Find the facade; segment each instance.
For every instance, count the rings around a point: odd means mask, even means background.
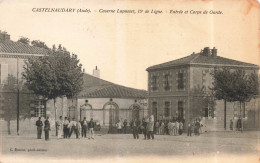
[[[21,118],[20,124],[21,132],[27,132],[26,130],[31,128],[35,128],[35,122],[38,117],[43,117],[43,119],[49,116],[51,121],[54,122],[55,120],[55,111],[52,99],[47,101],[36,96],[30,92],[25,90],[20,84],[17,88],[19,91],[19,97],[18,94],[18,90],[14,90],[11,92],[7,92],[0,89],[0,102],[1,110],[0,115],[4,120],[4,114],[1,108],[7,107],[6,101],[9,99],[12,104],[17,108],[17,100],[19,99],[20,112],[23,113],[23,110],[28,110],[28,114],[27,119],[23,120]],[[41,48],[36,47],[21,43],[22,42],[15,42],[11,40],[8,34],[4,35],[4,40],[0,40],[0,85],[2,89],[4,84],[6,84],[8,75],[11,75],[20,81],[22,81],[22,77],[23,67],[25,65],[25,61],[30,57],[40,57],[48,54],[48,50]],[[56,112],[63,112],[60,110],[66,110],[67,106],[67,101],[66,97],[56,99]],[[16,118],[12,118],[11,129],[16,130]],[[7,97],[12,97],[11,99]],[[50,123],[54,125],[55,123]],[[16,115],[16,111],[14,114]]]
[[[71,100],[68,102],[69,110],[68,115],[71,119],[73,117],[81,121],[85,116],[89,120],[92,118],[97,122],[103,127],[114,126],[119,120],[122,122],[126,120],[128,123],[134,119],[140,120],[143,118],[148,116],[147,101],[147,91],[130,88],[119,85],[106,81],[94,76],[95,72],[93,76],[88,74],[84,74],[84,84],[83,91],[78,95],[76,103]],[[96,68],[93,72],[98,69]]]
[[[53,132],[55,129],[55,121],[60,116],[72,118],[76,118],[76,120],[80,120],[85,117],[89,120],[91,117],[103,127],[110,126],[115,126],[118,120],[122,121],[127,120],[129,122],[134,119],[140,119],[148,115],[147,102],[147,91],[130,88],[122,86],[100,79],[100,70],[96,67],[93,71],[93,76],[88,74],[84,74],[84,87],[82,92],[74,99],[68,99],[65,97],[57,98],[54,107],[54,100],[46,100],[36,96],[32,93],[24,90],[22,86],[18,87],[19,91],[15,90],[11,92],[6,92],[1,89],[0,91],[0,102],[1,108],[7,107],[7,102],[11,94],[13,98],[11,103],[14,104],[14,108],[20,107],[20,112],[24,110],[28,111],[26,120],[20,120],[20,124],[21,132],[29,132],[26,130],[31,130],[35,128],[35,121],[41,116],[43,120],[48,116],[52,126]],[[11,41],[10,36],[6,34],[4,37],[5,39],[0,41],[0,82],[1,88],[6,84],[8,75],[11,75],[20,81],[22,78],[23,66],[25,65],[25,61],[30,57],[40,57],[48,54],[48,50],[32,46],[18,42]],[[16,130],[16,119],[14,115],[11,121],[11,129]],[[2,120],[4,120],[5,112],[1,109],[0,113]],[[3,125],[5,126],[6,121],[3,121]],[[15,116],[17,112],[15,109],[14,114]],[[19,106],[17,101],[20,101]]]
[[[185,120],[185,122],[190,122],[195,119],[198,118],[202,119],[204,126],[207,126],[207,130],[223,130],[224,126],[224,102],[219,100],[207,100],[209,101],[205,106],[199,99],[201,92],[205,92],[208,98],[211,97],[209,87],[211,87],[213,80],[210,74],[216,68],[221,68],[226,67],[232,70],[239,68],[244,69],[248,73],[254,73],[258,74],[259,67],[256,65],[233,60],[218,56],[216,48],[210,49],[206,46],[201,52],[196,54],[194,53],[186,57],[164,63],[147,68],[148,74],[148,101],[150,110],[150,114],[154,114],[155,120],[162,120],[175,118]],[[237,102],[227,103],[227,129],[230,125],[229,123],[232,118],[234,127],[235,129],[236,122],[239,116],[243,117],[245,128],[259,128],[259,98],[256,98],[245,104],[245,111],[240,111],[240,104]]]

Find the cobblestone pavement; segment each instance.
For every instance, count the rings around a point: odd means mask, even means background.
[[[215,132],[205,133],[198,136],[187,137],[186,134],[179,136],[159,135],[155,135],[155,140],[143,140],[143,135],[140,135],[140,140],[135,140],[131,134],[124,134],[118,135],[116,134],[96,135],[94,140],[82,138],[77,140],[73,134],[71,139],[58,139],[51,134],[50,141],[44,141],[44,134],[42,139],[36,139],[36,134],[27,136],[23,135],[18,136],[14,135],[8,136],[3,133],[2,142],[2,151],[3,155],[16,156],[16,155],[37,156],[42,156],[66,158],[85,158],[117,156],[119,157],[130,156],[140,156],[144,155],[159,156],[184,156],[203,155],[212,156],[224,154],[244,155],[248,154],[259,155],[259,132],[253,131],[249,131],[245,132]]]

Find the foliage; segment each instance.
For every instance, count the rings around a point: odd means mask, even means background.
[[[238,69],[232,72],[230,71],[226,68],[222,69],[219,69],[214,71],[212,74],[214,80],[212,89],[216,98],[219,100],[225,100],[229,102],[237,101],[244,102],[249,101],[257,95],[259,91],[258,77],[256,73],[246,74],[245,70],[239,69]]]
[[[8,121],[12,120],[16,120],[17,116],[17,98],[18,92],[17,79],[12,75],[8,75],[7,82],[0,91],[1,92],[1,96],[3,99],[2,104],[3,102],[3,107],[1,107],[2,113],[3,111],[3,116],[4,120]],[[28,89],[23,85],[22,86],[22,81],[19,81],[19,86],[21,87],[19,92],[20,98],[19,97],[20,105],[20,118],[24,119],[30,117],[30,103],[32,102],[31,97],[34,97],[34,95],[30,93]]]
[[[8,33],[5,31],[1,31],[0,29],[0,40],[1,42],[6,40],[7,36],[8,38]]]
[[[72,97],[77,94],[82,90],[83,80],[82,66],[79,62],[79,60],[75,54],[71,54],[65,49],[60,46],[57,50],[53,48],[50,55],[38,58],[29,58],[24,67],[25,73],[24,71],[23,76],[26,81],[26,85],[28,86],[29,90],[31,90],[37,95],[43,96],[44,98],[51,99],[55,99],[64,95],[68,97]]]
[[[210,93],[207,93],[206,94],[205,89],[197,87],[196,87],[191,90],[191,107],[192,105],[191,114],[192,116],[198,118],[204,116],[205,108],[208,107],[213,109],[215,104],[214,96]],[[211,116],[213,116],[212,114]]]
[[[50,49],[45,43],[39,40],[33,40],[31,43],[31,45],[37,47],[46,49]]]
[[[18,42],[22,42],[21,43],[29,45],[30,41],[29,39],[25,37],[21,37],[18,41]]]

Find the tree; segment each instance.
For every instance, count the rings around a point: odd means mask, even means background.
[[[215,69],[211,75],[212,75],[213,79],[213,86],[214,87],[210,88],[213,92],[214,95],[217,100],[224,100],[224,128],[226,131],[226,102],[231,102],[234,100],[233,97],[234,92],[233,91],[233,86],[234,78],[232,77],[232,73],[226,68],[222,68],[224,69]]]
[[[3,117],[6,122],[7,120],[7,126],[9,136],[11,133],[10,126],[10,122],[17,119],[17,99],[18,95],[17,86],[17,79],[12,75],[8,75],[7,81],[1,89],[0,91],[3,99],[3,107],[1,107],[1,109],[3,113]],[[20,118],[24,119],[30,117],[30,105],[31,101],[30,97],[33,96],[24,85],[23,88],[20,92],[20,96],[21,95],[19,100],[20,102],[19,108],[20,108]],[[22,81],[18,81],[19,85],[22,85]]]
[[[249,74],[246,74],[244,70],[240,69],[236,69],[236,70],[232,72],[228,69],[226,68],[222,68],[224,69],[215,69],[213,73],[211,74],[213,78],[213,87],[210,89],[212,90],[214,95],[217,100],[224,100],[224,127],[226,130],[226,102],[233,102],[238,101],[240,102],[240,106],[241,108],[241,103],[246,103],[244,102],[249,101],[257,95],[258,91],[258,79],[257,75],[253,73]]]
[[[192,89],[190,94],[191,96],[191,103],[192,109],[190,110],[191,112],[190,114],[197,118],[204,116],[205,116],[205,109],[206,107],[208,111],[211,110],[210,115],[207,115],[213,117],[214,115],[214,107],[215,103],[214,96],[210,93],[212,92],[206,92],[203,86],[201,89],[200,87],[196,87]]]
[[[47,99],[54,99],[54,108],[55,106],[55,99],[64,95],[70,98],[72,98],[79,93],[82,89],[83,81],[83,77],[82,66],[79,62],[77,55],[73,54],[71,55],[68,51],[64,50],[66,48],[58,48],[57,50],[53,49],[50,54],[39,58],[29,58],[24,67],[24,71],[23,76],[25,78],[28,89],[32,91],[37,95],[39,95]],[[56,114],[55,117],[56,119]]]
[[[233,83],[233,93],[232,98],[233,96],[233,101],[239,101],[240,103],[240,112],[242,111],[241,107],[243,103],[243,115],[245,118],[245,102],[247,102],[256,97],[257,94],[258,96],[259,90],[258,77],[256,73],[246,74],[245,70],[239,69],[234,72],[233,73],[234,82]],[[241,116],[241,113],[240,114]]]
[[[22,42],[21,43],[29,45],[30,41],[29,39],[25,37],[21,37],[18,41],[18,42]]]
[[[0,42],[2,42],[8,39],[10,39],[10,35],[5,31],[1,31],[0,29]]]
[[[47,49],[49,50],[50,48],[43,42],[39,40],[33,40],[31,43],[31,45],[37,47]]]

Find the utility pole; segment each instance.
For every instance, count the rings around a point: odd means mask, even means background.
[[[20,106],[19,101],[20,103],[19,98],[19,58],[17,58],[17,135],[19,135],[19,121],[20,111],[19,104]]]

